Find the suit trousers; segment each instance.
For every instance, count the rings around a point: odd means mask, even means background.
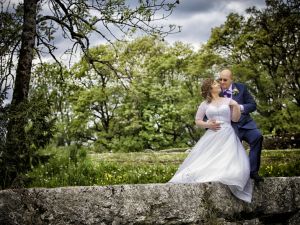
[[[237,133],[241,141],[246,141],[250,146],[249,158],[250,160],[250,174],[254,174],[258,173],[260,166],[261,153],[262,147],[263,137],[261,133],[258,129],[247,129],[239,128]]]

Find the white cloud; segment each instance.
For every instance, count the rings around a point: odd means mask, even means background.
[[[3,6],[4,12],[7,8],[9,12],[11,9],[12,11],[13,7],[14,7],[18,5],[18,4],[23,2],[23,0],[0,0],[0,5]]]
[[[231,12],[235,12],[241,14],[245,14],[246,9],[252,6],[256,6],[260,8],[265,5],[264,0],[188,0],[180,0],[180,4],[175,8],[173,14],[164,21],[160,22],[164,24],[174,24],[182,27],[182,32],[170,35],[165,38],[168,42],[172,43],[179,41],[192,45],[196,50],[202,44],[206,42],[210,37],[211,29],[224,23],[227,15]],[[58,34],[55,43],[58,48],[56,52],[57,57],[61,57],[67,48],[72,46],[72,42],[63,38]],[[90,46],[92,46],[107,43],[101,36],[93,33],[90,37]],[[49,10],[47,4],[43,7],[44,13],[48,14]],[[11,3],[24,2],[21,0],[11,0]],[[106,32],[105,34],[108,38],[113,40],[112,36]],[[113,28],[114,33],[118,33],[120,38],[120,32]],[[127,0],[127,3],[132,3],[132,0]]]
[[[245,10],[250,7],[255,6],[261,9],[264,5],[264,0],[220,0],[212,0],[208,1],[204,0],[183,0],[168,19],[169,23],[176,24],[182,26],[182,32],[177,34],[169,35],[166,39],[167,41],[172,43],[176,41],[180,41],[185,43],[189,43],[196,48],[207,41],[210,37],[211,29],[220,25],[225,22],[226,18],[229,13],[233,12],[241,14],[245,14]]]
[[[165,40],[172,43],[179,41],[192,45],[196,49],[198,48],[209,39],[212,28],[219,26],[225,22],[227,15],[231,12],[235,12],[241,14],[245,14],[246,9],[252,6],[256,6],[260,8],[265,5],[264,0],[186,0],[180,0],[180,4],[174,9],[173,14],[164,21],[159,22],[165,24],[174,24],[182,27],[182,32],[167,36]],[[55,42],[57,49],[55,54],[58,58],[62,57],[63,53],[69,48],[73,46],[71,40],[64,39],[61,35],[57,35]],[[99,34],[91,34],[90,39],[90,46],[92,46],[107,43]],[[10,5],[24,2],[21,0],[0,0],[0,1],[7,5],[10,1]],[[44,2],[42,14],[50,14],[49,6]],[[112,36],[109,33],[102,29],[109,39],[113,40]],[[113,28],[112,29],[114,33],[118,33],[118,37],[120,37],[120,33],[117,29]],[[48,61],[51,57],[45,55],[45,59]],[[132,0],[127,0],[127,3],[132,3]]]
[[[190,44],[197,48],[198,47],[202,44],[207,41],[210,35],[211,29],[211,28],[216,26],[219,25],[224,22],[226,16],[227,15],[223,14],[221,16],[219,12],[204,12],[200,14],[195,14],[190,16],[184,20],[180,19],[176,19],[172,20],[172,23],[182,26],[182,32],[177,34],[170,35],[165,39],[168,41],[172,43],[176,41],[179,41]]]

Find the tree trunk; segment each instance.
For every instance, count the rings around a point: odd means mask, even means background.
[[[34,56],[34,48],[36,32],[36,26],[37,4],[38,0],[24,0],[24,10],[23,21],[22,40],[16,73],[16,75],[12,103],[10,109],[9,121],[7,129],[7,134],[6,143],[3,156],[4,162],[1,169],[1,175],[3,178],[1,182],[1,187],[3,188],[10,187],[19,174],[26,172],[31,167],[31,154],[26,138],[25,127],[27,123],[27,103],[31,73],[32,63]]]
[[[14,89],[12,104],[16,105],[22,102],[27,99],[28,95],[32,64],[34,53],[33,55],[35,40],[36,30],[36,26],[37,4],[38,0],[24,0],[24,17],[22,36],[22,41],[19,58],[16,74],[15,84]]]

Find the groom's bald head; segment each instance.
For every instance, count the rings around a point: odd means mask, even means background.
[[[230,77],[232,80],[232,75],[233,77],[232,72],[232,71],[228,69],[225,69],[221,71],[220,74],[220,75],[224,75]]]
[[[221,71],[219,75],[219,81],[221,85],[222,89],[227,89],[229,88],[233,81],[233,75],[231,71],[232,70],[226,69],[225,69]]]

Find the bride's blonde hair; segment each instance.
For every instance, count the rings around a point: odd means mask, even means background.
[[[214,82],[214,79],[210,78],[205,79],[202,83],[201,88],[201,94],[203,98],[205,98],[208,103],[210,103],[212,101],[212,97],[211,92],[212,86]]]

